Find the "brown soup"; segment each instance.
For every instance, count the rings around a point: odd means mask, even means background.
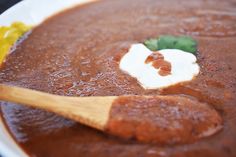
[[[207,157],[236,157],[236,151],[236,48],[236,4],[234,0],[223,1],[219,0],[168,0],[164,1],[150,0],[103,0],[76,7],[52,17],[34,29],[30,35],[19,45],[0,68],[0,83],[9,84],[61,95],[76,96],[137,95],[185,95],[194,97],[200,101],[206,103],[216,110],[222,116],[224,128],[215,135],[188,144],[164,145],[139,143],[134,140],[124,140],[114,137],[61,117],[44,111],[25,107],[13,103],[1,102],[1,113],[10,132],[23,149],[31,156],[40,157],[62,157],[66,156],[101,157],[111,156],[118,157],[152,157],[156,156]],[[144,90],[135,79],[124,73],[118,67],[120,59],[127,51],[131,45],[162,34],[181,35],[191,35],[198,41],[198,62],[201,67],[201,72],[193,81],[180,84],[161,90]]]

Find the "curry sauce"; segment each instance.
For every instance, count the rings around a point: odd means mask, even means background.
[[[9,130],[19,144],[30,156],[41,157],[62,157],[66,156],[101,157],[111,156],[118,157],[130,157],[134,156],[147,157],[159,156],[204,157],[236,157],[236,151],[236,74],[236,22],[236,4],[234,0],[223,1],[217,0],[180,0],[168,0],[164,1],[150,0],[103,0],[79,6],[53,16],[34,29],[23,42],[18,45],[1,66],[0,71],[0,83],[29,88],[60,95],[73,96],[142,95],[186,95],[208,105],[219,114],[222,119],[223,127],[221,131],[214,135],[204,139],[197,139],[188,143],[169,145],[168,143],[158,144],[141,143],[131,139],[125,140],[111,136],[45,111],[30,108],[11,103],[1,102],[1,114]],[[201,72],[194,80],[159,90],[145,90],[138,84],[137,80],[122,72],[119,68],[119,61],[129,48],[131,44],[138,43],[162,34],[181,35],[191,35],[198,43],[198,51],[197,55],[198,63],[201,67]]]

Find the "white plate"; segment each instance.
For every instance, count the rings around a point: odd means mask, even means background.
[[[6,26],[11,25],[11,23],[18,21],[24,22],[25,24],[32,25],[37,25],[44,21],[45,19],[54,14],[60,11],[76,5],[78,4],[82,4],[93,1],[94,0],[25,0],[15,5],[0,15],[0,26]],[[0,120],[0,154],[4,156],[5,157],[27,157],[26,153],[22,150],[20,148],[15,142],[4,126],[1,117]]]

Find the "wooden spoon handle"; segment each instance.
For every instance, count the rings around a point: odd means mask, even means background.
[[[13,102],[16,103],[23,104],[27,106],[46,110],[63,116],[77,121],[86,125],[96,128],[103,131],[109,117],[110,108],[111,108],[113,100],[117,98],[115,97],[70,97],[54,95],[50,94],[23,88],[17,87],[13,87],[0,84],[0,100]]]
[[[56,109],[61,104],[61,100],[60,102],[61,97],[59,96],[49,94],[41,92],[23,88],[17,87],[13,87],[4,85],[0,85],[0,94],[1,92],[0,98],[1,100],[8,101],[12,102],[26,105],[32,107],[40,108],[50,110],[55,107]]]

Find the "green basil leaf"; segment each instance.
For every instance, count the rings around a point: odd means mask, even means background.
[[[158,42],[158,50],[167,49],[172,49],[174,48],[176,43],[177,43],[177,38],[173,36],[167,35],[165,36],[160,36]]]
[[[146,40],[144,43],[150,50],[155,51],[165,49],[178,49],[191,53],[196,54],[197,48],[197,43],[193,38],[186,36],[182,36],[178,37],[169,35],[164,35],[166,36],[160,36],[159,38]]]
[[[157,45],[158,47],[158,39],[148,39],[150,40],[146,40],[144,43],[145,46],[152,51],[157,51],[158,49]]]
[[[176,44],[175,43],[175,48],[178,49],[188,52],[192,53],[194,54],[197,50],[197,45],[196,41],[191,38],[192,37],[183,36],[181,37],[179,37]]]

